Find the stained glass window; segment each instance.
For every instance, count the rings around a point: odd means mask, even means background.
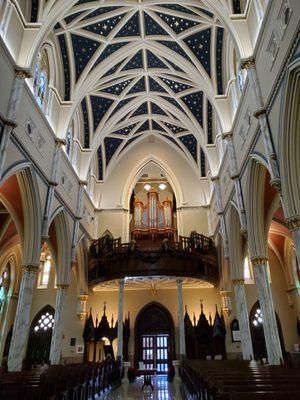
[[[45,106],[44,105],[48,87],[49,71],[49,67],[47,55],[45,50],[44,50],[38,55],[37,60],[37,62],[35,66],[34,75],[33,87],[35,96],[37,101],[40,106],[41,107]]]
[[[4,269],[0,277],[0,312],[6,299],[7,294],[9,289],[10,281],[10,267],[9,262]]]
[[[52,329],[54,324],[54,315],[48,312],[44,313],[46,314],[42,314],[40,318],[37,322],[33,329],[34,329],[34,332],[47,331],[48,329]]]

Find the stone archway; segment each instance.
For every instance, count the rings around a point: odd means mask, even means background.
[[[171,367],[172,361],[175,357],[175,332],[173,319],[169,311],[162,304],[155,302],[151,302],[142,308],[137,316],[135,323],[135,333],[134,337],[135,343],[135,366],[139,367],[139,362],[143,362],[147,368],[156,368],[160,372],[164,373]]]

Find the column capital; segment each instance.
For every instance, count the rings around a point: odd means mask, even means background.
[[[241,62],[241,69],[248,69],[246,70],[253,68],[257,67],[256,66],[256,62],[254,57],[249,57],[251,58],[242,59]]]
[[[55,138],[55,144],[59,146],[67,145],[66,144],[66,140],[62,138]]]
[[[268,261],[268,258],[267,257],[255,256],[253,257],[251,257],[251,262],[253,267],[257,267],[265,265]]]
[[[286,222],[288,227],[290,231],[294,231],[300,229],[300,215],[296,216],[294,216],[286,219]]]
[[[19,78],[26,79],[31,78],[32,76],[32,75],[29,69],[21,68],[17,68],[19,67],[15,68],[15,76]]]
[[[256,110],[253,114],[253,116],[257,119],[266,115],[266,108],[264,107],[260,107],[260,108]]]
[[[17,123],[11,120],[6,118],[0,114],[0,119],[1,123],[5,126],[7,126],[12,129],[15,129],[18,125]]]
[[[80,180],[78,181],[79,185],[83,186],[87,186],[88,184],[89,183],[85,180]]]
[[[79,302],[80,301],[87,301],[88,299],[88,295],[84,294],[80,295],[78,297]]]
[[[280,195],[282,192],[281,181],[278,177],[278,179],[274,179],[270,180],[270,185],[278,191]],[[275,154],[275,157],[271,157],[271,158],[276,160],[277,158]]]
[[[222,135],[222,139],[225,140],[232,140],[233,136],[233,134],[230,130],[229,132],[223,132]]]
[[[118,278],[118,282],[119,286],[124,286],[125,282],[125,279],[123,278],[119,279]]]
[[[183,278],[179,277],[177,278],[176,279],[176,283],[178,284],[182,284],[183,282]]]
[[[22,272],[32,272],[37,273],[39,271],[40,267],[40,263],[34,264],[36,263],[29,263],[31,264],[26,264],[22,265]]]
[[[234,286],[239,285],[244,285],[245,283],[245,279],[241,278],[237,279],[232,279],[232,283]]]
[[[210,177],[210,178],[212,182],[216,181],[217,183],[219,180],[219,176],[217,175],[213,176]]]
[[[56,285],[57,289],[68,289],[69,288],[69,284],[63,283],[58,284]]]

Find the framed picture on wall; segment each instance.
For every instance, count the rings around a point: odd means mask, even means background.
[[[84,352],[84,345],[78,345],[77,348],[77,353],[79,354],[83,354]]]

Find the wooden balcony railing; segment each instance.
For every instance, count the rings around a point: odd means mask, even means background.
[[[168,239],[164,239],[159,246],[154,242],[150,242],[150,245],[141,247],[138,242],[122,243],[120,239],[112,239],[108,237],[101,238],[93,242],[90,247],[89,256],[89,270],[88,275],[89,285],[93,286],[105,281],[127,277],[150,276],[166,276],[189,277],[201,279],[209,282],[215,285],[219,280],[217,251],[212,240],[204,235],[194,233],[189,237],[180,236],[178,242],[174,242]]]

